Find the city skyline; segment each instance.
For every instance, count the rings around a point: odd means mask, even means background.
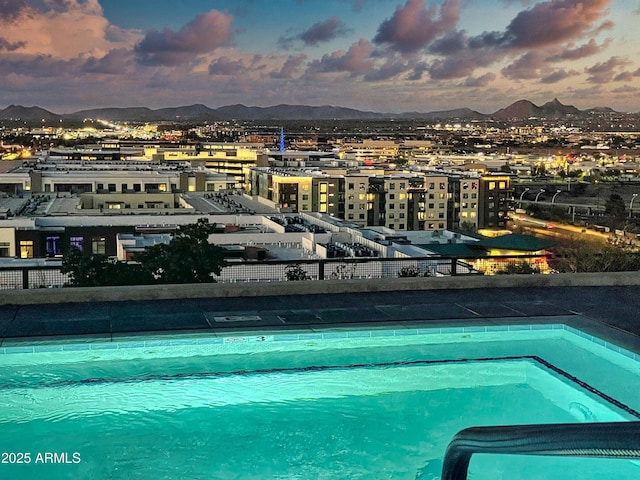
[[[487,114],[524,97],[539,105],[554,97],[582,109],[604,106],[627,112],[640,112],[640,61],[640,33],[632,27],[640,17],[640,2],[597,0],[504,0],[493,2],[486,0],[363,0],[341,1],[286,0],[190,1],[144,0],[128,3],[111,0],[5,0],[0,2],[0,69],[4,72],[0,87],[0,109],[10,104],[37,105],[62,114],[85,108],[116,106],[144,106],[155,108],[200,103],[213,107],[235,104],[266,106],[281,104],[334,105],[379,112],[430,111],[467,107]]]

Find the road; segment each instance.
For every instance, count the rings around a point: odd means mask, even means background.
[[[567,239],[579,237],[592,239],[590,240],[606,241],[612,237],[612,233],[602,233],[585,227],[555,222],[551,222],[534,218],[525,214],[512,214],[511,218],[515,226],[520,226],[535,232],[539,236],[555,238],[563,238]]]

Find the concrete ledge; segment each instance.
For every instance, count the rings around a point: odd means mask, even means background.
[[[123,301],[199,298],[214,298],[330,294],[373,292],[490,288],[567,287],[626,286],[640,285],[640,272],[616,272],[614,273],[594,273],[535,275],[460,276],[452,277],[404,278],[310,281],[263,283],[156,285],[146,286],[65,288],[0,291],[0,305],[57,304],[62,303]]]

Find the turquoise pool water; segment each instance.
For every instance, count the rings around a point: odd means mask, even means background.
[[[562,325],[431,329],[407,328],[207,337],[136,338],[105,342],[24,345],[0,349],[2,408],[0,412],[0,478],[181,479],[438,479],[444,449],[456,431],[471,426],[563,422],[639,420],[640,369],[637,355]],[[640,479],[640,466],[632,461],[477,455],[471,462],[471,479]]]

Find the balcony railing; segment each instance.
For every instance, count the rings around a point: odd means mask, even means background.
[[[505,273],[549,273],[549,268],[543,255],[527,255],[525,256],[499,256],[486,258],[437,256],[433,257],[392,258],[359,258],[280,260],[254,261],[229,263],[223,268],[221,274],[214,279],[220,283],[294,281],[360,279],[478,275],[488,275]],[[0,289],[23,289],[63,287],[69,284],[69,276],[60,272],[60,265],[40,265],[24,267],[0,267]]]

